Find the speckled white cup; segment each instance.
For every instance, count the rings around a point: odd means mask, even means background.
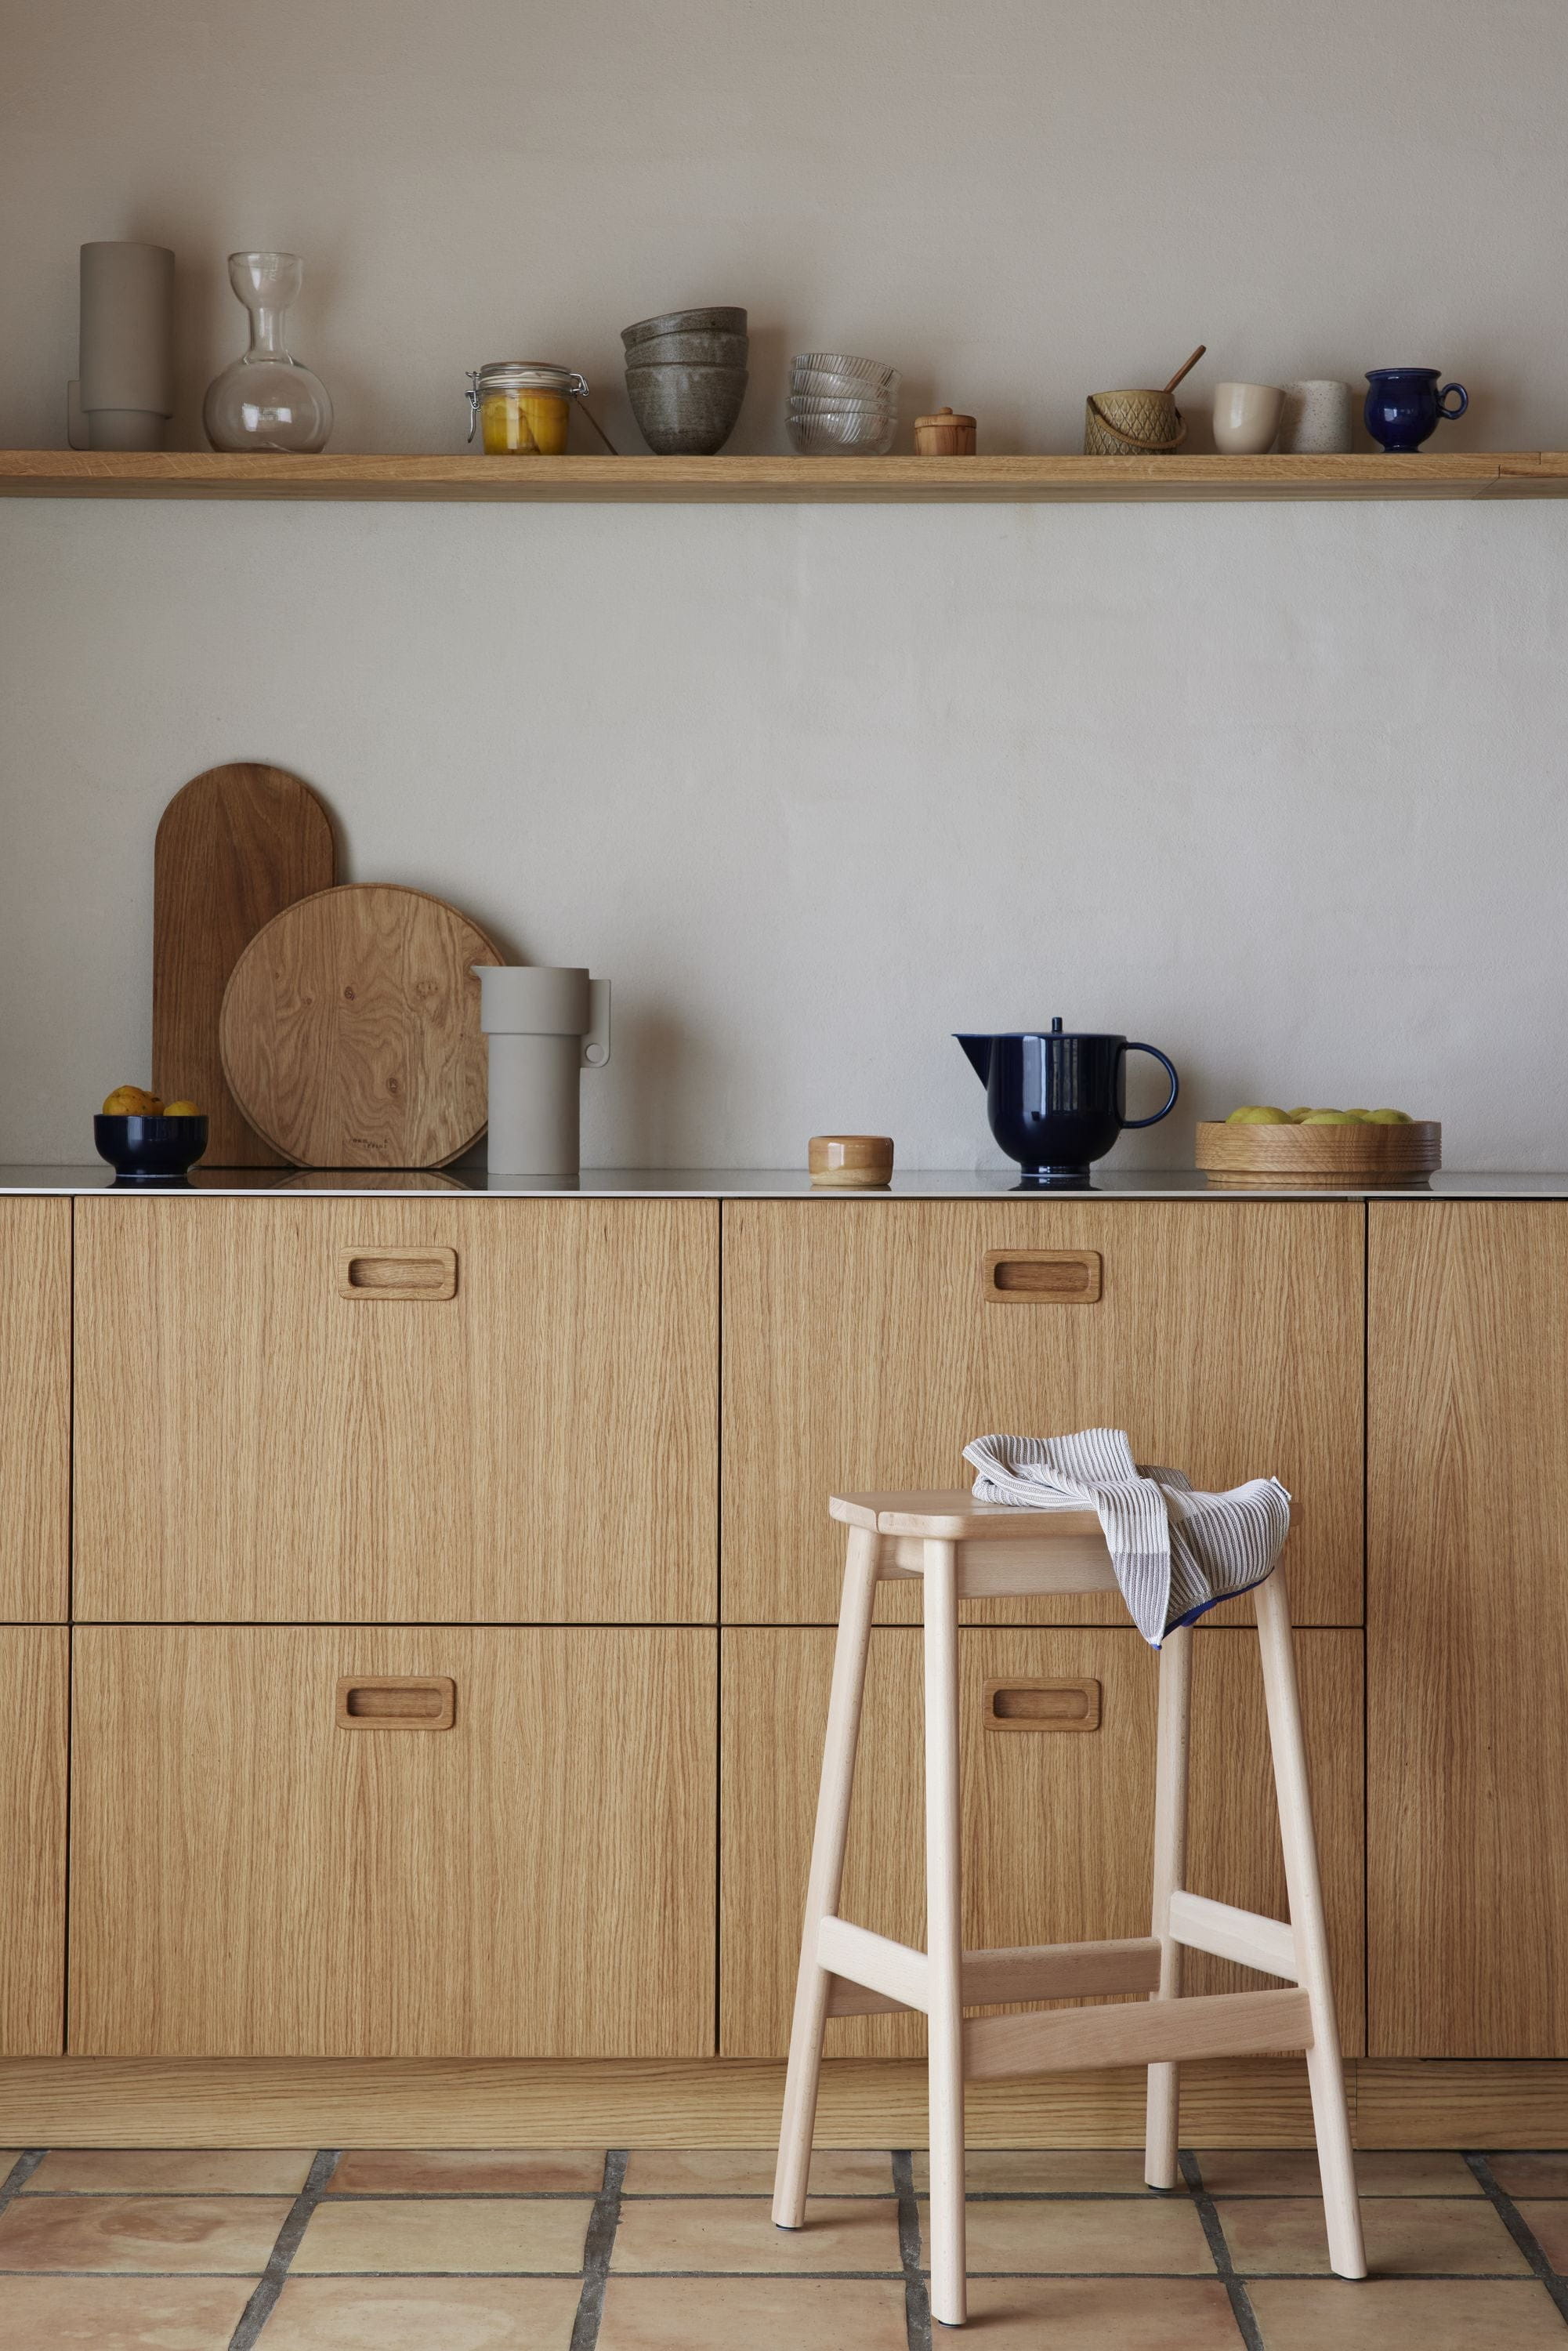
[[[1286,384],[1278,437],[1279,451],[1292,454],[1338,454],[1351,451],[1354,397],[1349,383],[1330,380],[1304,380]]]

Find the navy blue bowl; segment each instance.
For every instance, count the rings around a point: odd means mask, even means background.
[[[205,1152],[209,1123],[204,1115],[165,1117],[97,1113],[93,1121],[95,1146],[99,1155],[114,1168],[119,1180],[166,1180],[183,1178]]]

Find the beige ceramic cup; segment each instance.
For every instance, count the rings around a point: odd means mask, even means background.
[[[1249,455],[1264,454],[1271,447],[1279,428],[1283,401],[1281,387],[1245,382],[1221,382],[1216,386],[1213,416],[1213,434],[1217,450],[1227,455]]]
[[[810,1138],[809,1154],[810,1179],[813,1186],[842,1188],[882,1188],[890,1184],[894,1163],[894,1139],[873,1135],[825,1135]]]

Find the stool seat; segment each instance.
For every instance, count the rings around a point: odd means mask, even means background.
[[[1253,1589],[1289,1910],[1281,1920],[1197,1895],[1186,1886],[1192,1626],[1168,1632],[1160,1653],[1151,1930],[1147,1937],[979,1950],[963,1947],[957,1604],[961,1599],[1114,1590],[1112,1558],[1095,1511],[986,1503],[963,1489],[833,1495],[830,1515],[848,1529],[846,1565],[801,1944],[773,2210],[778,2226],[802,2227],[826,2019],[904,2011],[925,2015],[928,2032],[932,2316],[949,2325],[965,2322],[964,2084],[1102,2064],[1148,2067],[1145,2179],[1155,2189],[1177,2184],[1178,2065],[1186,2060],[1285,2050],[1305,2052],[1322,2180],[1331,2267],[1344,2278],[1366,2274],[1282,1567]],[[923,1579],[926,1947],[924,1951],[843,1917],[839,1907],[876,1584],[886,1578]],[[1189,1949],[1239,1962],[1276,1980],[1270,1990],[1183,1997],[1183,1955]],[[1119,2005],[1019,2011],[1018,2003],[1119,1998]],[[979,2016],[973,2010],[1006,2003],[1014,2012]]]

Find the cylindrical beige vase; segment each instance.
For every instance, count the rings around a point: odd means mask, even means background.
[[[173,305],[175,256],[170,248],[136,242],[94,242],[80,247],[79,377],[68,387],[68,437],[72,447],[108,451],[160,450],[174,406]]]

